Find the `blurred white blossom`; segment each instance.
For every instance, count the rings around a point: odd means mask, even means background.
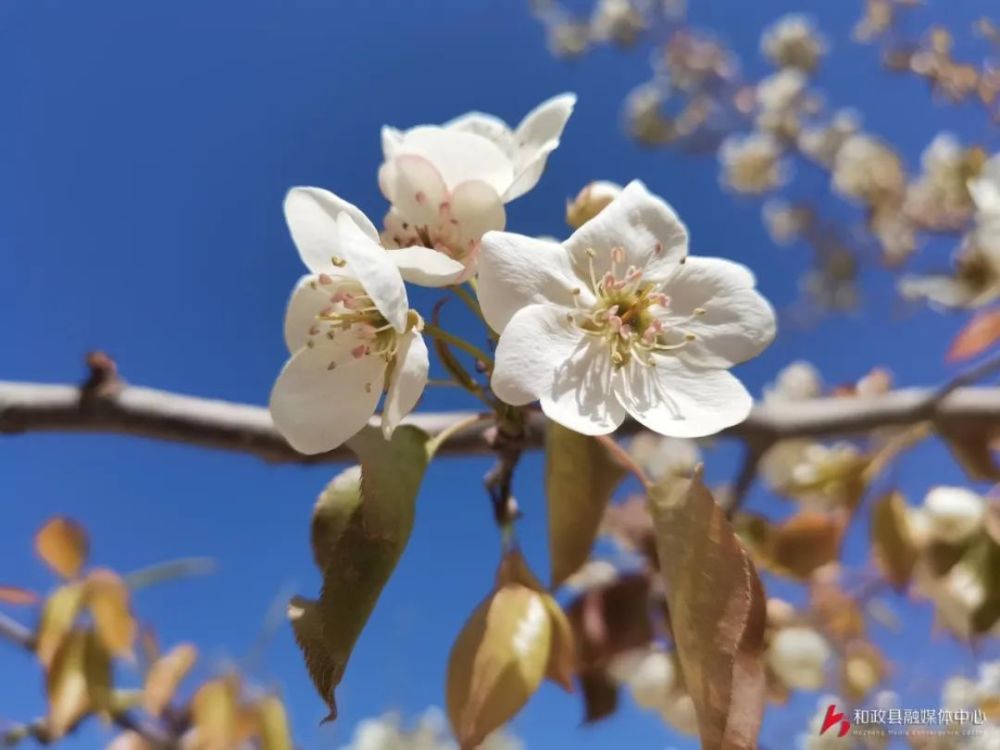
[[[976,532],[981,528],[986,510],[986,504],[984,498],[973,491],[960,487],[937,486],[930,490],[925,497],[924,504],[930,535],[934,540],[950,543],[960,543]]]
[[[831,647],[823,637],[813,629],[804,627],[789,627],[777,631],[772,637],[767,653],[767,662],[777,677],[787,687],[794,690],[815,690],[821,687],[825,679],[826,667],[833,654]]]
[[[721,178],[724,185],[737,192],[751,194],[760,194],[776,189],[785,183],[789,176],[789,166],[782,161],[783,150],[778,140],[769,133],[754,132],[750,134],[729,136],[722,144],[719,150],[719,157],[722,170]]]
[[[815,69],[820,59],[827,52],[827,43],[816,28],[812,18],[799,14],[789,14],[780,18],[764,31],[761,38],[761,52],[776,65],[783,68],[796,68],[809,72]]]

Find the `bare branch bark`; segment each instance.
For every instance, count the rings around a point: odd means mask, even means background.
[[[186,396],[160,390],[122,384],[106,396],[75,386],[0,381],[0,433],[61,432],[104,433],[151,438],[253,455],[268,461],[307,464],[353,460],[346,447],[316,456],[304,456],[293,450],[276,430],[265,407]],[[864,433],[880,427],[905,426],[926,421],[949,433],[1000,427],[1000,387],[959,387],[942,397],[938,388],[899,390],[875,397],[824,398],[788,404],[758,405],[745,422],[726,431],[722,435],[766,447],[781,439],[800,437],[830,437]],[[473,424],[448,439],[439,452],[446,455],[489,455],[492,449],[483,436],[483,424]],[[470,418],[472,412],[416,413],[407,420],[433,435],[459,421]],[[527,426],[524,448],[539,448],[543,441],[544,419],[540,413],[532,413]],[[621,431],[625,433],[638,431],[638,426],[628,422]]]

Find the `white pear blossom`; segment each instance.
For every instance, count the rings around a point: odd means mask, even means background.
[[[948,543],[961,543],[977,531],[982,525],[986,510],[985,500],[976,493],[964,488],[940,486],[930,490],[924,500],[924,509],[927,516],[931,538]]]
[[[675,437],[704,437],[745,419],[753,400],[729,368],[760,353],[772,340],[776,329],[773,309],[754,288],[755,278],[744,266],[718,258],[687,258],[687,231],[671,208],[635,180],[612,203],[561,245],[515,234],[492,232],[484,236],[478,292],[485,319],[500,334],[492,380],[493,393],[512,406],[539,401],[547,417],[582,434],[610,434],[630,415],[654,432]]]
[[[803,129],[799,135],[797,144],[800,151],[807,157],[816,162],[828,167],[832,167],[840,150],[847,141],[858,132],[861,126],[861,119],[858,113],[849,109],[841,109],[836,112],[827,124]]]
[[[697,736],[699,729],[696,708],[691,695],[682,690],[674,690],[668,696],[667,700],[660,708],[660,715],[666,723],[681,733],[692,736]]]
[[[441,126],[422,125],[405,131],[386,126],[382,131],[382,143],[385,160],[378,174],[381,190],[392,206],[386,217],[383,239],[389,248],[421,245],[436,249],[444,256],[462,263],[463,274],[443,273],[438,268],[426,268],[421,278],[407,279],[430,287],[454,283],[474,272],[481,237],[486,231],[503,229],[506,222],[504,204],[526,193],[538,183],[549,154],[559,145],[560,137],[575,103],[575,95],[566,94],[549,99],[527,115],[515,129],[493,116],[472,111]]]
[[[724,186],[741,193],[752,194],[761,194],[775,189],[786,183],[790,176],[790,168],[783,158],[783,149],[781,143],[770,133],[757,131],[747,134],[729,136],[721,145],[718,152],[722,172],[721,179]]]
[[[643,708],[658,710],[664,705],[676,682],[676,670],[671,656],[661,648],[653,648],[629,650],[615,657],[608,666],[609,675],[618,682],[628,687],[636,703]]]
[[[340,750],[458,750],[458,744],[450,738],[445,717],[440,709],[433,707],[424,712],[412,726],[404,726],[401,715],[391,712],[379,717],[365,719],[357,724],[350,744],[341,746]],[[505,729],[501,728],[489,736],[478,746],[479,750],[523,750],[523,744]]]
[[[764,389],[764,403],[776,403],[807,400],[815,398],[821,395],[823,390],[822,378],[817,370],[811,363],[804,361],[795,361],[788,365],[779,372],[774,382]]]
[[[1000,219],[1000,153],[991,157],[984,166],[979,176],[969,181],[968,188],[975,202],[978,213],[984,219],[989,218]]]
[[[827,44],[816,28],[812,18],[799,14],[789,14],[782,17],[765,30],[761,38],[761,49],[765,56],[778,66],[812,71],[827,50]]]
[[[832,185],[835,190],[846,197],[872,204],[903,195],[906,185],[906,175],[900,158],[891,148],[877,138],[862,133],[852,136],[845,141],[838,151],[833,163]]]
[[[832,649],[824,638],[814,630],[804,627],[789,627],[780,630],[774,635],[769,646],[767,656],[768,664],[782,683],[791,689],[806,690],[815,690],[823,685],[826,667],[832,655]]]
[[[270,411],[277,427],[295,449],[310,455],[334,449],[363,428],[374,414],[382,393],[386,391],[381,423],[387,437],[402,418],[413,409],[427,382],[429,361],[427,348],[420,333],[420,317],[409,309],[404,282],[392,257],[380,244],[377,231],[361,211],[326,191],[314,188],[295,188],[288,193],[284,208],[292,238],[309,273],[297,283],[289,302],[285,324],[285,340],[291,356],[271,392]]]

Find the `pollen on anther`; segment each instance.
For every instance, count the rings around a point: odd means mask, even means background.
[[[332,265],[338,268],[342,268],[342,267],[346,266],[346,260],[343,259],[336,256],[332,256],[331,261]]]
[[[336,368],[337,364],[335,361],[331,361],[327,366],[327,370],[333,370]]]

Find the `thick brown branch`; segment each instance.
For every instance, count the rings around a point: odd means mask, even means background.
[[[85,395],[78,386],[0,382],[0,432],[10,434],[33,432],[81,432],[132,435],[250,454],[272,462],[317,463],[351,459],[346,447],[318,456],[302,456],[292,449],[274,427],[265,407],[192,397],[154,389],[123,385],[108,396]],[[950,433],[1000,426],[1000,387],[961,387],[940,398],[938,389],[904,389],[876,397],[826,398],[788,404],[758,405],[745,422],[723,433],[763,447],[778,440],[795,437],[824,437],[858,434],[882,427],[911,425],[925,420]],[[450,455],[488,455],[492,450],[482,435],[482,425],[473,424],[449,438],[439,453]],[[434,435],[471,413],[417,413],[408,420]],[[544,419],[537,413],[531,415],[525,437],[525,448],[541,447]],[[635,432],[637,425],[627,424],[622,431]]]

